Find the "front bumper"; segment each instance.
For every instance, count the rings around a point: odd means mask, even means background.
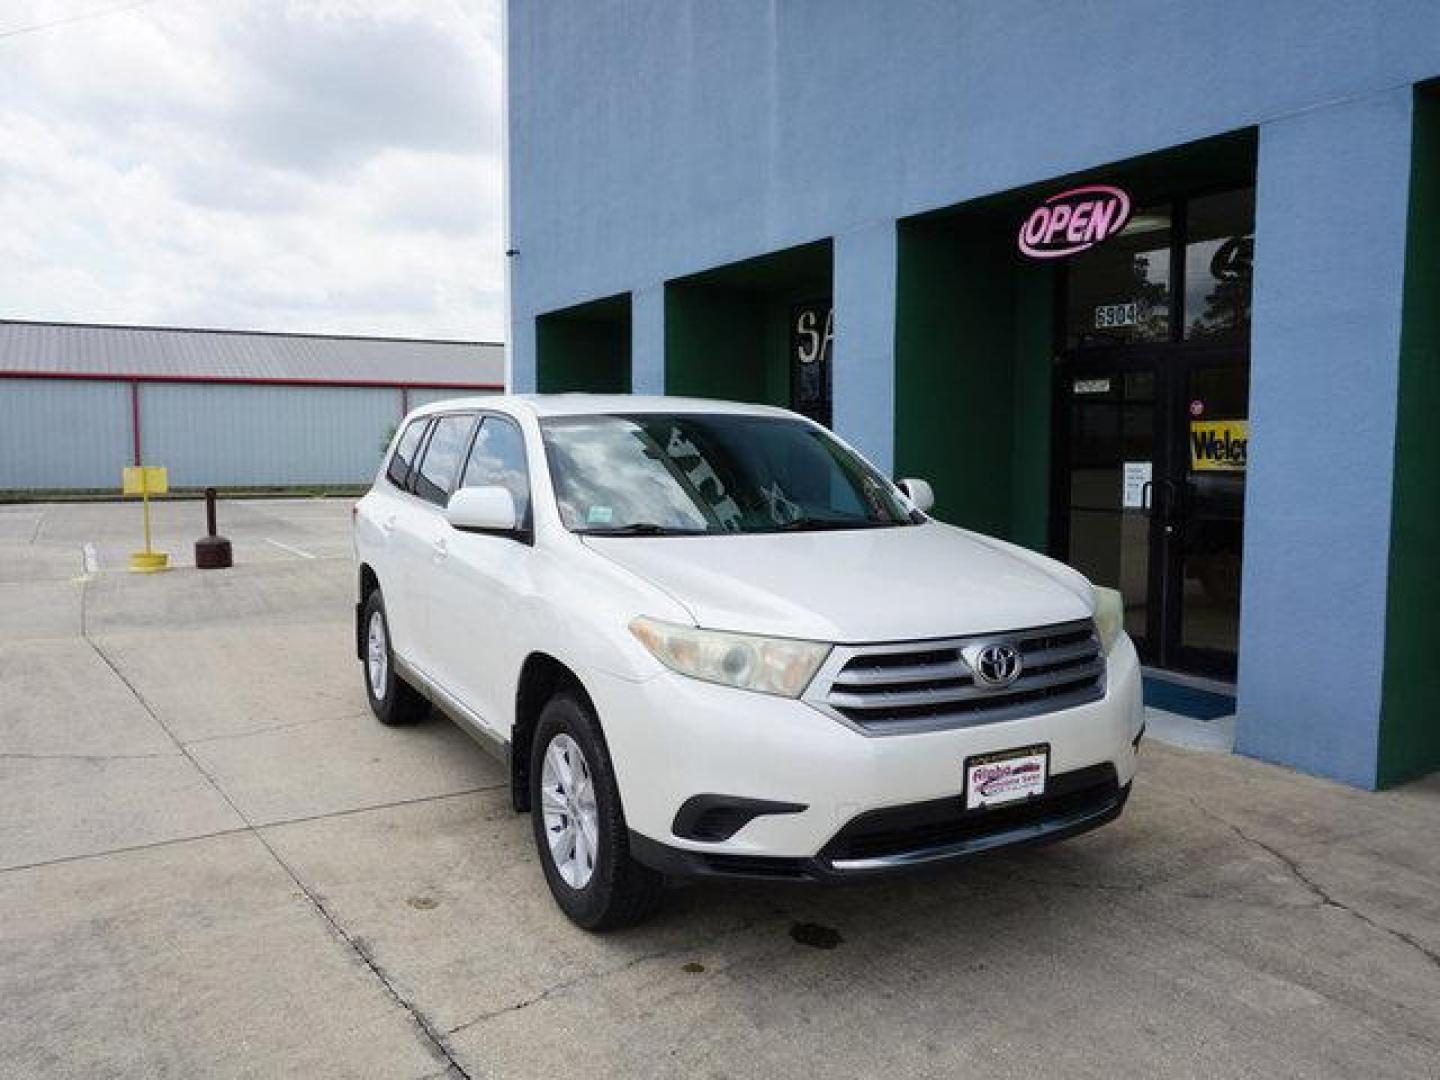
[[[595,673],[586,679],[609,745],[636,857],[669,873],[819,879],[860,877],[924,867],[1002,847],[1055,840],[1097,827],[1119,815],[1128,796],[1143,720],[1138,659],[1128,639],[1120,639],[1107,661],[1106,693],[1103,699],[1057,712],[951,730],[887,736],[858,733],[803,702],[719,687],[667,672],[640,683]],[[965,814],[960,809],[963,763],[969,756],[1043,743],[1050,747],[1050,783],[1044,796],[1031,802]],[[705,794],[787,805],[786,811],[761,814],[724,839],[702,840],[676,834],[674,825],[681,807]]]
[[[1039,845],[1075,836],[1115,820],[1124,808],[1131,787],[1115,784],[1112,770],[1104,766],[1105,780],[1059,796],[989,811],[960,812],[957,799],[862,814],[843,829],[813,858],[793,858],[686,849],[660,843],[631,830],[630,852],[644,864],[674,877],[737,877],[774,880],[829,881],[858,880],[935,868],[997,849]]]

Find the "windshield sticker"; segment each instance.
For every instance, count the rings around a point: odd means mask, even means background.
[[[587,524],[594,525],[598,524],[607,525],[613,522],[613,510],[610,506],[593,505],[588,509],[586,518]]]
[[[692,468],[681,465],[682,471],[694,488],[706,501],[724,528],[731,531],[739,531],[741,524],[741,509],[729,495],[713,467],[705,460],[700,451],[677,427],[672,427],[666,449],[667,455],[679,465],[682,459],[694,458],[696,463]]]
[[[801,519],[804,509],[797,503],[787,498],[780,486],[779,481],[775,479],[769,488],[762,489],[761,493],[766,500],[769,514],[775,525],[786,525]]]

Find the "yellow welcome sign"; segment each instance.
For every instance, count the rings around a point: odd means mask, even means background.
[[[1191,471],[1219,471],[1242,472],[1246,470],[1248,455],[1248,419],[1193,420],[1190,430]]]

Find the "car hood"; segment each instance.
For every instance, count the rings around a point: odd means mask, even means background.
[[[1090,617],[1093,603],[1086,579],[1061,564],[1009,544],[933,521],[917,526],[817,532],[668,537],[584,537],[587,546],[666,592],[689,610],[701,627],[842,643],[878,642],[968,635],[1039,626]]]

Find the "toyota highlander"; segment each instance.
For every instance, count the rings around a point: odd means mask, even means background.
[[[435,705],[506,762],[514,810],[530,813],[539,861],[557,904],[579,926],[598,930],[636,922],[654,909],[665,877],[722,875],[779,880],[842,881],[948,863],[986,851],[1075,835],[1118,817],[1129,792],[1143,725],[1137,654],[1123,630],[1122,597],[1045,556],[935,520],[927,482],[889,479],[826,428],[780,408],[661,397],[561,395],[488,397],[432,403],[406,417],[355,516],[356,644],[371,708],[386,725],[414,721]]]

